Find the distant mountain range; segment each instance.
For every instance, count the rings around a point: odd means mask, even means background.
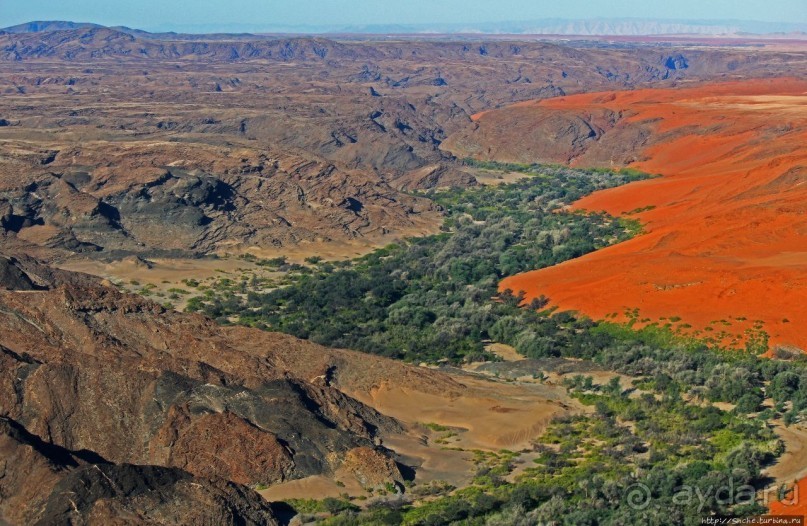
[[[121,26],[108,27],[98,24],[67,21],[34,21],[0,29],[0,33],[19,34],[25,34],[75,30],[109,29],[120,33],[124,33],[139,38],[161,40],[167,39],[178,40],[193,40],[200,34],[204,34],[206,40],[225,39],[229,40],[254,38],[254,34],[235,31],[228,33],[218,33],[214,31],[206,31],[178,33],[172,31],[160,32],[152,32]]]
[[[497,22],[462,24],[429,24],[338,26],[250,24],[227,25],[215,24],[162,27],[153,27],[151,32],[120,26],[112,29],[145,38],[152,36],[181,38],[189,34],[205,34],[231,38],[263,33],[321,34],[501,34],[525,35],[536,34],[596,36],[710,35],[727,35],[756,34],[761,35],[807,33],[807,23],[770,22],[736,20],[660,20],[626,18],[622,19],[594,19],[582,20],[560,19],[547,19],[532,21]],[[27,33],[103,27],[97,24],[62,21],[33,21],[0,30],[9,33]]]
[[[83,29],[102,27],[98,24],[88,23],[81,23],[66,21],[34,21],[4,28],[1,31],[9,33],[30,33],[62,30]]]
[[[807,31],[807,24],[777,23],[731,20],[658,20],[636,19],[593,19],[587,20],[545,19],[536,21],[498,22],[471,24],[400,25],[390,26],[362,26],[343,28],[344,32],[373,33],[473,33],[496,34],[541,34],[598,36],[603,35],[630,36],[690,34],[705,35],[716,35],[750,33],[757,34],[786,33]]]

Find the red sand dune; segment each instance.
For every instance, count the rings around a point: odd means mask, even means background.
[[[807,516],[807,479],[802,479],[794,486],[792,491],[780,502],[772,502],[769,506],[769,513],[773,515],[798,516]]]
[[[637,152],[634,167],[663,177],[596,193],[575,204],[578,209],[601,210],[617,215],[652,205],[654,209],[633,216],[645,223],[645,235],[561,265],[504,279],[499,288],[527,291],[528,297],[544,294],[563,309],[578,310],[597,319],[626,308],[640,308],[640,314],[653,319],[675,316],[701,330],[715,320],[728,320],[732,325],[718,324],[715,329],[741,334],[755,320],[763,320],[773,343],[794,345],[807,350],[807,105],[807,80],[778,79],[703,85],[694,88],[586,94],[528,103],[523,107],[562,110],[578,114],[604,108],[628,115],[618,126],[649,126],[653,133]]]

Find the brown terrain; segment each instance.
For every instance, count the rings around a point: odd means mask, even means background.
[[[272,524],[274,512],[246,486],[278,485],[278,490],[264,492],[269,499],[309,496],[325,487],[339,488],[333,481],[357,494],[388,484],[401,486],[410,471],[417,483],[450,479],[459,484],[470,479],[472,466],[466,454],[431,445],[425,423],[455,428],[460,434],[453,445],[486,450],[526,446],[540,434],[552,416],[572,409],[562,388],[514,386],[474,377],[452,375],[353,352],[327,349],[289,336],[252,329],[219,326],[200,315],[177,313],[134,295],[123,294],[87,275],[55,270],[31,259],[2,257],[0,261],[0,416],[0,445],[4,460],[0,467],[0,517],[12,523],[57,523],[65,517],[100,525],[112,517],[128,516],[135,521],[166,524],[195,517],[202,523]],[[506,424],[517,414],[519,425]]]
[[[300,244],[357,241],[370,246],[400,237],[431,231],[439,225],[439,211],[428,201],[402,191],[439,186],[475,184],[475,179],[439,146],[449,134],[469,126],[472,114],[518,101],[595,90],[632,88],[720,78],[766,77],[794,68],[804,60],[802,55],[764,48],[753,54],[730,48],[635,46],[630,48],[562,45],[538,42],[417,42],[332,41],[314,38],[174,38],[94,27],[58,31],[0,34],[0,223],[8,244],[53,257],[115,258],[134,253],[150,256],[183,256],[296,246]]]
[[[528,291],[528,296],[547,295],[561,308],[579,310],[596,318],[638,307],[641,315],[654,319],[677,317],[701,330],[720,320],[730,320],[725,332],[741,335],[761,319],[773,343],[807,348],[807,310],[807,281],[807,224],[805,220],[807,183],[807,80],[784,79],[717,84],[685,89],[598,93],[520,104],[479,116],[475,129],[450,138],[445,148],[485,158],[520,162],[553,161],[582,166],[630,166],[663,177],[597,193],[575,204],[581,210],[604,210],[615,215],[640,219],[646,233],[632,240],[555,267],[508,278],[501,287]]]
[[[321,346],[279,334],[219,325],[200,315],[181,313],[111,287],[107,281],[54,266],[132,280],[147,275],[154,283],[231,271],[248,263],[225,258],[229,254],[348,257],[400,237],[436,231],[442,211],[415,190],[482,182],[489,174],[464,169],[457,157],[633,165],[668,177],[597,195],[580,204],[621,214],[653,203],[657,209],[637,216],[647,223],[648,235],[593,256],[606,259],[619,250],[640,269],[643,256],[697,234],[716,241],[715,229],[662,237],[676,228],[662,210],[689,224],[707,217],[721,228],[765,225],[758,235],[712,243],[714,254],[691,254],[685,244],[666,255],[723,265],[727,276],[766,274],[766,289],[733,285],[749,312],[769,299],[748,297],[752,289],[780,296],[780,314],[801,298],[786,286],[800,284],[804,250],[772,260],[762,247],[752,255],[748,243],[797,244],[799,230],[774,228],[769,209],[785,215],[777,225],[799,225],[803,134],[802,81],[762,81],[713,85],[706,82],[775,77],[804,66],[804,54],[771,46],[754,51],[688,42],[679,46],[489,40],[427,41],[165,35],[82,26],[64,30],[0,34],[0,388],[0,523],[128,523],[274,524],[278,513],[268,500],[346,494],[367,496],[375,489],[444,480],[460,487],[474,475],[467,449],[527,448],[554,415],[581,410],[558,385],[494,380],[484,370],[442,371]],[[558,290],[581,291],[586,285],[568,268],[591,260],[583,259],[557,268],[558,289],[541,289],[561,305],[586,310]],[[786,330],[804,321],[795,309],[790,326],[769,320],[779,341],[802,344]],[[686,161],[693,142],[707,128],[714,137],[698,158]],[[747,168],[718,163],[720,156],[752,139],[749,147],[736,152]],[[576,96],[584,92],[659,87],[670,89]],[[676,295],[681,277],[659,283]],[[610,274],[590,294],[605,294]],[[714,196],[737,205],[710,207]],[[513,102],[561,97],[509,107]],[[737,118],[717,118],[728,107]],[[716,173],[696,171],[711,162]],[[536,114],[552,117],[536,127]]]
[[[187,490],[171,486],[197,477],[211,498],[223,492],[235,493],[226,506],[252,509],[249,491],[235,484],[271,483],[311,474],[329,473],[337,468],[341,457],[359,447],[368,459],[387,456],[373,446],[378,433],[401,431],[402,425],[330,387],[328,377],[336,371],[344,353],[331,354],[318,347],[285,336],[253,331],[225,331],[201,316],[183,315],[100,285],[87,276],[51,270],[31,260],[3,259],[2,307],[2,391],[0,399],[10,449],[41,443],[43,466],[59,461],[45,477],[52,485],[39,487],[37,500],[28,503],[24,481],[3,477],[3,514],[13,522],[49,522],[48,511],[66,493],[87,476],[101,478],[74,507],[77,515],[87,518],[109,505],[141,510],[141,505],[127,502],[155,484],[165,486],[166,495]],[[127,473],[129,464],[165,466],[163,470]],[[19,457],[20,465],[7,460],[2,470],[9,475],[24,467],[25,457]],[[100,471],[123,469],[106,484]],[[401,478],[393,462],[386,478]],[[81,469],[72,481],[71,466]],[[440,385],[440,378],[432,378],[428,385]],[[177,512],[171,504],[164,513]],[[229,485],[207,481],[228,480]]]

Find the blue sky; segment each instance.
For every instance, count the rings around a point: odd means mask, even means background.
[[[193,26],[226,27],[242,24],[251,26],[314,25],[415,24],[420,23],[468,23],[566,18],[573,19],[633,17],[640,18],[688,19],[731,19],[807,23],[807,0],[216,0],[0,0],[0,27],[33,20],[66,20],[95,22],[107,25],[123,25],[146,29],[188,28]]]

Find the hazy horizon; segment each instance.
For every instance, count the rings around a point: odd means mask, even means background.
[[[734,23],[733,28],[764,28],[765,33],[783,30],[802,31],[807,27],[807,8],[802,0],[773,0],[763,3],[755,2],[680,0],[675,3],[629,0],[593,4],[580,0],[571,0],[561,3],[539,1],[501,0],[495,3],[483,0],[445,0],[441,2],[414,0],[406,3],[385,1],[347,0],[318,1],[301,0],[292,6],[275,0],[238,0],[227,2],[192,2],[188,0],[159,1],[151,0],[110,2],[99,0],[77,0],[59,5],[46,0],[32,0],[24,3],[0,0],[0,28],[29,22],[58,20],[95,23],[110,26],[123,26],[152,31],[206,32],[267,32],[280,30],[319,31],[372,28],[451,28],[460,30],[465,26],[471,30],[484,32],[484,27],[506,26],[515,27],[544,23],[623,21],[627,19],[669,23],[701,25]]]

